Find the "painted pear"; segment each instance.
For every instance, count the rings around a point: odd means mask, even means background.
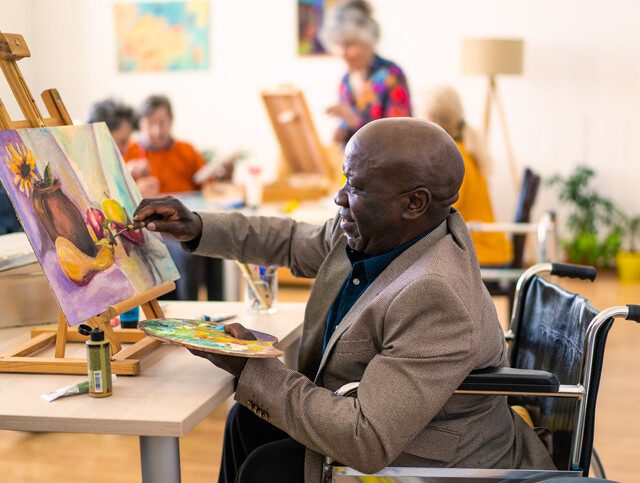
[[[125,225],[128,223],[128,217],[126,212],[116,199],[108,198],[102,201],[103,211],[107,218],[112,221],[118,222]]]
[[[95,275],[99,272],[107,269],[113,264],[114,260],[112,248],[106,245],[99,247],[96,257],[89,257],[81,251],[70,241],[63,237],[58,237],[55,242],[55,246],[61,268],[66,276],[78,285],[87,285]]]

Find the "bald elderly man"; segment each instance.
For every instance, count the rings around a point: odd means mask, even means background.
[[[506,364],[503,336],[493,303],[483,285],[471,238],[460,215],[450,205],[456,201],[464,172],[463,161],[454,140],[434,123],[408,118],[376,120],[359,130],[346,147],[343,167],[346,181],[335,197],[340,214],[320,227],[287,219],[190,212],[175,199],[143,200],[133,219],[157,218],[147,228],[172,234],[194,253],[255,263],[288,266],[296,276],[316,278],[307,306],[299,355],[298,371],[288,369],[277,359],[246,359],[200,353],[237,377],[236,404],[227,419],[220,482],[320,481],[323,454],[365,473],[373,473],[388,465],[401,466],[553,469],[549,455],[533,431],[509,407],[505,397],[452,394],[472,370]],[[352,381],[361,381],[356,398],[335,396],[333,391]],[[235,336],[251,337],[250,333],[237,324],[227,328]]]

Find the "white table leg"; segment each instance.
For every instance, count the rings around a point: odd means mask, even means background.
[[[140,436],[140,451],[142,475],[142,483],[154,483],[158,482],[169,483],[180,483],[181,479],[180,466],[179,437]]]

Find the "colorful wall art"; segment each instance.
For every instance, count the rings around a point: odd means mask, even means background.
[[[114,12],[118,68],[120,72],[144,72],[205,70],[209,68],[209,1],[183,1],[181,2],[136,2],[118,3],[114,5]]]
[[[250,330],[257,340],[245,340],[235,338],[224,331],[224,324],[214,323],[194,320],[176,319],[152,319],[140,323],[139,328],[148,335],[175,344],[202,351],[253,358],[260,358],[279,357],[283,355],[282,351],[277,349],[272,345],[278,341],[274,336],[257,331]]]
[[[326,11],[335,5],[336,0],[298,0],[298,54],[303,56],[324,54],[327,52],[319,38],[319,34]]]
[[[141,200],[141,196],[123,161],[106,125],[98,124],[0,131],[0,179],[13,204],[56,298],[70,325],[75,325],[105,311],[110,306],[149,289],[163,282],[177,279],[179,275],[160,236],[145,230],[133,230],[113,238],[116,233],[130,224],[132,215]]]

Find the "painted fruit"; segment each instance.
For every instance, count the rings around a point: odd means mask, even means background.
[[[91,229],[92,229],[98,240],[105,238],[103,223],[105,222],[105,216],[102,211],[96,208],[92,207],[86,210],[86,217],[87,223]]]
[[[137,246],[142,246],[145,242],[144,235],[142,230],[132,230],[122,233],[122,236],[127,240],[133,244]],[[124,229],[128,226],[122,223],[117,222],[113,222],[109,225],[114,232],[118,232]]]
[[[117,222],[124,224],[127,224],[127,216],[126,212],[122,206],[115,199],[107,198],[102,203],[104,213],[109,220]]]
[[[72,242],[67,239],[62,237],[58,237],[55,242],[56,251],[60,265],[65,275],[71,280],[79,285],[86,285],[97,273],[110,267],[113,263],[113,253],[111,247],[104,245],[100,247],[95,257],[90,257],[86,255],[75,246]]]

